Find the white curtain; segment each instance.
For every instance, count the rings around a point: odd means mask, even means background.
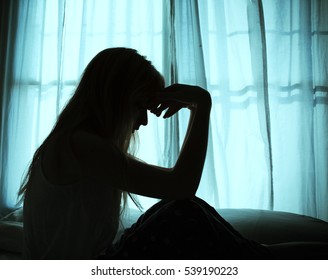
[[[212,95],[213,105],[211,119],[208,154],[198,195],[217,208],[253,208],[279,210],[304,214],[328,220],[328,60],[328,36],[327,1],[283,0],[186,0],[92,1],[88,0],[44,1],[19,1],[12,86],[2,93],[3,112],[11,112],[3,117],[1,140],[2,160],[1,174],[2,208],[14,207],[21,176],[35,149],[50,130],[59,112],[72,93],[85,66],[97,52],[107,47],[122,46],[135,48],[153,62],[159,71],[163,73],[168,84],[174,82],[196,84],[208,89]],[[167,122],[151,117],[149,126],[141,130],[138,156],[148,162],[167,166],[173,164],[184,136],[189,112],[183,111]],[[141,199],[145,209],[155,201]]]
[[[201,37],[201,44],[199,44],[197,25],[191,31],[190,24],[181,31],[190,41],[181,53],[182,58],[188,46],[193,46],[198,52],[198,57],[188,55],[184,60],[191,58],[202,69],[202,65],[197,63],[204,56],[206,85],[212,95],[214,102],[211,123],[211,137],[206,176],[203,181],[204,185],[213,187],[212,196],[217,207],[258,208],[288,211],[328,219],[328,143],[327,139],[328,107],[328,60],[328,23],[327,19],[328,5],[327,1],[281,1],[277,0],[249,1],[216,1],[176,1],[181,4],[182,15],[187,19],[190,14],[198,12]],[[185,69],[185,79],[197,74]]]
[[[150,60],[160,72],[163,72],[163,46],[164,42],[163,29],[163,5],[161,0],[156,1],[148,0],[133,1],[125,0],[114,1],[100,0],[68,0],[64,1],[46,0],[24,0],[18,2],[18,26],[17,31],[13,74],[14,80],[10,89],[3,93],[9,96],[7,104],[10,108],[5,118],[6,126],[3,133],[6,142],[1,143],[6,153],[2,161],[6,163],[1,180],[3,203],[2,208],[13,208],[17,201],[17,191],[22,180],[22,176],[36,149],[50,131],[59,113],[74,91],[80,76],[89,61],[100,51],[106,48],[119,46],[130,47],[136,49]],[[161,145],[156,145],[158,138],[163,139],[162,131],[164,126],[163,122],[154,117],[150,121],[150,125],[140,133],[140,143],[147,141],[146,145],[140,145],[139,151],[147,162],[157,163],[157,158],[162,158]],[[146,153],[145,148],[151,149],[152,153]],[[147,208],[147,201],[143,202]]]

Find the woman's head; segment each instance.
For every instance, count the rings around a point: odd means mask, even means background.
[[[78,101],[83,108],[83,115],[91,121],[97,129],[107,137],[111,138],[119,148],[126,151],[131,136],[134,130],[138,129],[140,125],[147,125],[147,101],[151,99],[155,92],[161,90],[164,86],[164,81],[161,75],[152,65],[152,64],[134,50],[125,48],[112,48],[104,50],[96,55],[87,66],[81,79],[80,83],[72,100],[77,99],[83,100],[82,104]]]
[[[32,171],[48,142],[53,135],[67,131],[72,131],[77,127],[86,124],[103,136],[114,142],[119,149],[123,152],[127,152],[133,132],[141,125],[147,125],[147,102],[153,97],[155,92],[161,90],[164,86],[164,79],[156,69],[142,56],[138,54],[136,50],[124,48],[110,48],[102,51],[93,58],[86,68],[82,76],[79,84],[74,94],[60,115],[52,131],[35,153],[19,192],[21,202],[24,196]]]

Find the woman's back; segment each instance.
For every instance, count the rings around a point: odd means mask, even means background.
[[[31,259],[87,259],[96,258],[111,244],[117,231],[120,207],[120,191],[115,187],[94,178],[83,177],[79,169],[79,163],[75,156],[71,146],[70,135],[66,134],[54,137],[49,141],[35,167],[30,179],[29,185],[24,204],[24,224],[25,244],[24,257]]]

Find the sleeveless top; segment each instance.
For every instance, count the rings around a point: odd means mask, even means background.
[[[118,227],[120,210],[121,192],[109,183],[102,182],[96,178],[92,179],[83,178],[83,180],[67,185],[55,185],[49,182],[45,176],[42,167],[42,160],[39,159],[30,177],[28,188],[25,195],[24,204],[24,238],[23,257],[26,259],[96,259],[106,251],[107,247],[111,245],[115,237]],[[115,164],[122,165],[122,173],[124,169],[122,160]],[[117,174],[120,176],[124,176],[124,174]],[[112,151],[117,154],[116,150]]]

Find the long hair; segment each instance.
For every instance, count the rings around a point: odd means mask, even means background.
[[[48,143],[54,135],[71,131],[81,124],[86,121],[90,121],[98,133],[103,137],[110,139],[122,152],[126,154],[134,137],[133,128],[133,117],[127,105],[131,96],[141,90],[148,90],[146,89],[159,90],[164,86],[164,80],[158,71],[153,67],[151,63],[142,56],[138,54],[136,50],[125,48],[110,48],[104,50],[99,53],[90,61],[83,74],[74,94],[65,107],[59,116],[51,132],[41,145],[36,151],[24,177],[19,192],[19,204],[23,201],[25,194],[28,189],[30,179],[36,164]],[[122,196],[125,204],[127,196],[126,192],[122,192]],[[131,196],[132,200],[136,203],[135,199]]]

